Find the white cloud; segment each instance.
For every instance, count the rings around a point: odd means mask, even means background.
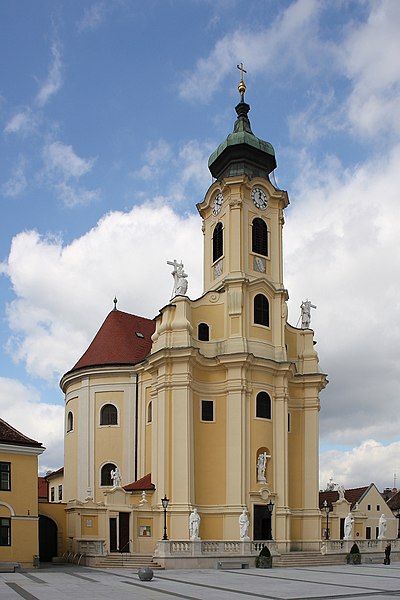
[[[393,476],[400,473],[400,441],[385,445],[373,439],[367,439],[359,445],[347,451],[331,450],[321,453],[320,462],[320,486],[323,490],[330,478],[346,487],[356,487],[366,485],[373,482],[381,489],[393,486]]]
[[[96,159],[94,158],[82,158],[76,154],[71,145],[66,145],[59,141],[57,141],[46,144],[43,150],[44,168],[44,174],[45,179],[54,189],[58,197],[67,207],[71,207],[88,204],[98,199],[100,195],[99,189],[89,190],[77,185],[76,181],[91,171]]]
[[[400,54],[400,3],[396,0],[382,0],[370,3],[371,10],[366,21],[352,27],[344,43],[338,46],[338,61],[351,81],[353,87],[347,103],[348,118],[356,130],[366,135],[373,135],[380,131],[388,132],[393,131],[400,132],[400,62],[398,58]]]
[[[24,157],[20,156],[17,163],[13,169],[10,177],[1,187],[1,191],[4,196],[11,197],[16,197],[22,193],[26,189],[27,185],[26,177],[25,175],[26,161]]]
[[[222,81],[236,63],[242,61],[252,74],[274,72],[288,67],[292,72],[309,72],[321,58],[323,53],[321,48],[316,53],[317,17],[322,5],[315,0],[298,0],[289,5],[271,24],[268,28],[256,31],[250,31],[243,27],[227,34],[219,40],[206,58],[199,59],[193,72],[187,74],[180,86],[180,94],[183,99],[207,102],[219,87]]]
[[[82,17],[77,24],[78,32],[91,31],[97,29],[104,21],[108,12],[110,9],[110,4],[111,0],[108,0],[108,6],[104,1],[96,2],[90,6],[85,8],[84,12]]]
[[[62,70],[61,47],[59,42],[55,40],[52,44],[51,48],[52,60],[46,80],[42,84],[36,96],[36,102],[39,107],[43,107],[49,101],[52,96],[58,92],[61,87],[63,82],[62,77]]]
[[[9,326],[13,333],[7,348],[15,360],[24,362],[29,373],[47,379],[56,377],[73,366],[85,349],[112,305],[112,299],[117,295],[120,309],[153,318],[170,297],[172,280],[166,261],[175,258],[183,260],[189,276],[189,295],[196,298],[201,292],[201,273],[202,239],[200,218],[193,216],[178,216],[169,206],[141,205],[126,213],[112,212],[103,217],[94,229],[64,247],[60,240],[43,238],[33,231],[20,233],[14,237],[7,263],[1,268],[10,278],[16,297],[9,305],[7,312]]]
[[[18,112],[9,119],[5,126],[4,131],[6,134],[15,133],[29,133],[34,130],[37,124],[37,119],[30,109],[28,109]]]
[[[59,141],[58,141],[47,144],[44,148],[43,153],[46,167],[48,171],[60,173],[62,175],[66,178],[75,177],[73,178],[78,178],[87,173],[92,169],[95,160],[94,158],[86,159],[79,157],[74,151],[72,146],[64,144]]]
[[[52,404],[41,401],[38,391],[34,388],[26,385],[15,379],[0,377],[0,414],[3,419],[22,433],[40,442],[46,447],[46,451],[38,458],[43,468],[56,468],[63,464],[63,437],[64,407],[59,404]]]
[[[183,144],[176,151],[164,140],[159,140],[153,144],[150,144],[144,156],[146,162],[139,170],[135,171],[133,175],[147,181],[163,181],[163,199],[175,202],[184,200],[189,186],[192,194],[197,192],[204,193],[211,181],[210,173],[207,166],[208,156],[215,147],[216,143],[202,142],[191,140]]]
[[[301,300],[308,297],[319,307],[313,314],[312,325],[315,331],[322,368],[328,372],[330,384],[322,394],[321,426],[322,438],[325,442],[354,445],[369,437],[389,441],[398,437],[400,418],[398,410],[398,382],[400,378],[400,367],[396,358],[400,353],[400,284],[397,275],[400,271],[400,255],[398,251],[398,234],[400,223],[400,206],[398,200],[398,191],[400,184],[400,144],[388,154],[346,171],[335,157],[323,164],[307,164],[306,155],[301,158],[302,177],[291,195],[292,207],[288,212],[285,230],[286,252],[286,280],[291,296],[290,309],[291,321],[296,324]]]

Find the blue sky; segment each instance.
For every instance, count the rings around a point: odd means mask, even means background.
[[[400,6],[396,0],[356,1],[165,1],[1,2],[0,173],[1,234],[0,239],[0,413],[17,427],[43,440],[49,449],[41,463],[54,468],[61,464],[62,396],[57,386],[59,376],[79,358],[118,295],[120,309],[151,316],[168,300],[171,282],[165,260],[178,256],[188,265],[192,298],[201,292],[201,225],[195,209],[210,183],[207,157],[232,128],[237,97],[237,62],[245,62],[253,131],[274,145],[278,164],[276,179],[290,194],[285,230],[286,283],[290,294],[290,322],[297,323],[299,302],[308,295],[318,307],[313,317],[322,367],[332,381],[322,396],[321,427],[321,481],[331,476],[345,484],[368,483],[373,475],[380,485],[390,484],[394,471],[400,469],[397,413],[399,368],[394,359],[399,352],[398,211],[399,160]]]

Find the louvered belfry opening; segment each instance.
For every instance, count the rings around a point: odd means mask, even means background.
[[[223,226],[220,221],[215,227],[213,234],[213,262],[219,259],[223,254]]]
[[[263,219],[257,217],[253,220],[252,225],[252,251],[256,253],[264,256],[268,256],[268,232],[267,225]]]

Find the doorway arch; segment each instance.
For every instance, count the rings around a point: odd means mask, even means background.
[[[41,562],[51,562],[53,557],[57,556],[57,542],[58,528],[56,523],[50,518],[43,515],[39,515],[39,556]]]

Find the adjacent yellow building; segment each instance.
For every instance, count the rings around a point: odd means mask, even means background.
[[[0,563],[16,563],[26,567],[31,567],[38,553],[38,487],[37,483],[38,471],[38,457],[45,449],[42,444],[25,436],[0,418]]]
[[[276,165],[273,146],[253,135],[248,116],[250,107],[244,100],[243,81],[234,130],[210,157],[209,166],[214,181],[197,207],[204,236],[204,293],[195,301],[186,296],[184,266],[174,262],[176,294],[153,321],[114,309],[110,312],[87,351],[60,382],[65,395],[65,462],[63,492],[67,507],[69,549],[94,557],[117,552],[154,553],[162,560],[166,554],[189,558],[211,552],[252,553],[255,541],[267,541],[275,552],[319,548],[321,521],[318,499],[319,394],[328,381],[319,368],[313,332],[309,327],[298,329],[286,322],[288,293],[283,282],[283,237],[284,210],[289,204],[288,193],[274,186],[269,177]],[[198,537],[209,542],[208,546],[189,539],[188,518],[195,508],[201,518]],[[162,498],[168,497],[167,537],[174,542],[158,543],[164,533]],[[244,536],[238,521],[244,509],[250,520]],[[159,260],[172,259],[165,253]]]

